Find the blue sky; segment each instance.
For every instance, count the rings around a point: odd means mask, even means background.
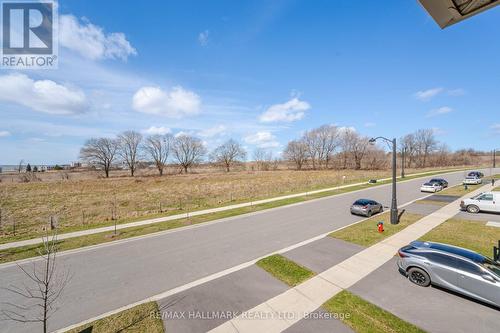
[[[500,9],[496,8],[442,31],[415,0],[389,0],[384,2],[339,0],[335,1],[153,1],[141,2],[74,0],[59,2],[60,28],[59,70],[0,70],[0,164],[16,164],[21,159],[34,163],[65,163],[77,160],[79,148],[90,136],[112,136],[128,128],[147,133],[188,133],[199,136],[211,148],[231,137],[241,141],[250,152],[257,147],[271,149],[278,153],[290,139],[300,136],[305,130],[324,124],[352,127],[364,135],[400,136],[421,128],[434,128],[438,138],[454,149],[468,147],[487,150],[500,147],[500,56]]]

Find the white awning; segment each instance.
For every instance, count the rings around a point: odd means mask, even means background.
[[[444,28],[459,22],[488,9],[492,8],[500,3],[500,0],[418,0],[421,4],[441,28]]]

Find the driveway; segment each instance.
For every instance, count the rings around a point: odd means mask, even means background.
[[[396,263],[398,258],[394,258],[350,288],[350,291],[405,320],[429,332],[440,333],[458,332],[493,333],[499,332],[500,324],[500,310],[476,302],[471,300],[435,287],[423,288],[410,283],[406,278],[399,273]]]

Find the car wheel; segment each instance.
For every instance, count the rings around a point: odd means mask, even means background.
[[[467,212],[471,213],[476,214],[480,211],[479,207],[475,205],[468,205],[466,209],[467,211]]]
[[[379,212],[380,213],[381,213],[385,210],[384,209],[381,205]]]
[[[370,209],[367,213],[367,217],[371,217],[372,216],[372,212]]]
[[[427,272],[419,268],[413,267],[408,270],[408,279],[413,283],[419,286],[426,287],[427,287],[431,284],[431,280],[430,277]]]

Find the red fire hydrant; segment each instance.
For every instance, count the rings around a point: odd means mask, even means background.
[[[380,233],[384,232],[383,222],[381,221],[377,223],[378,231]]]

